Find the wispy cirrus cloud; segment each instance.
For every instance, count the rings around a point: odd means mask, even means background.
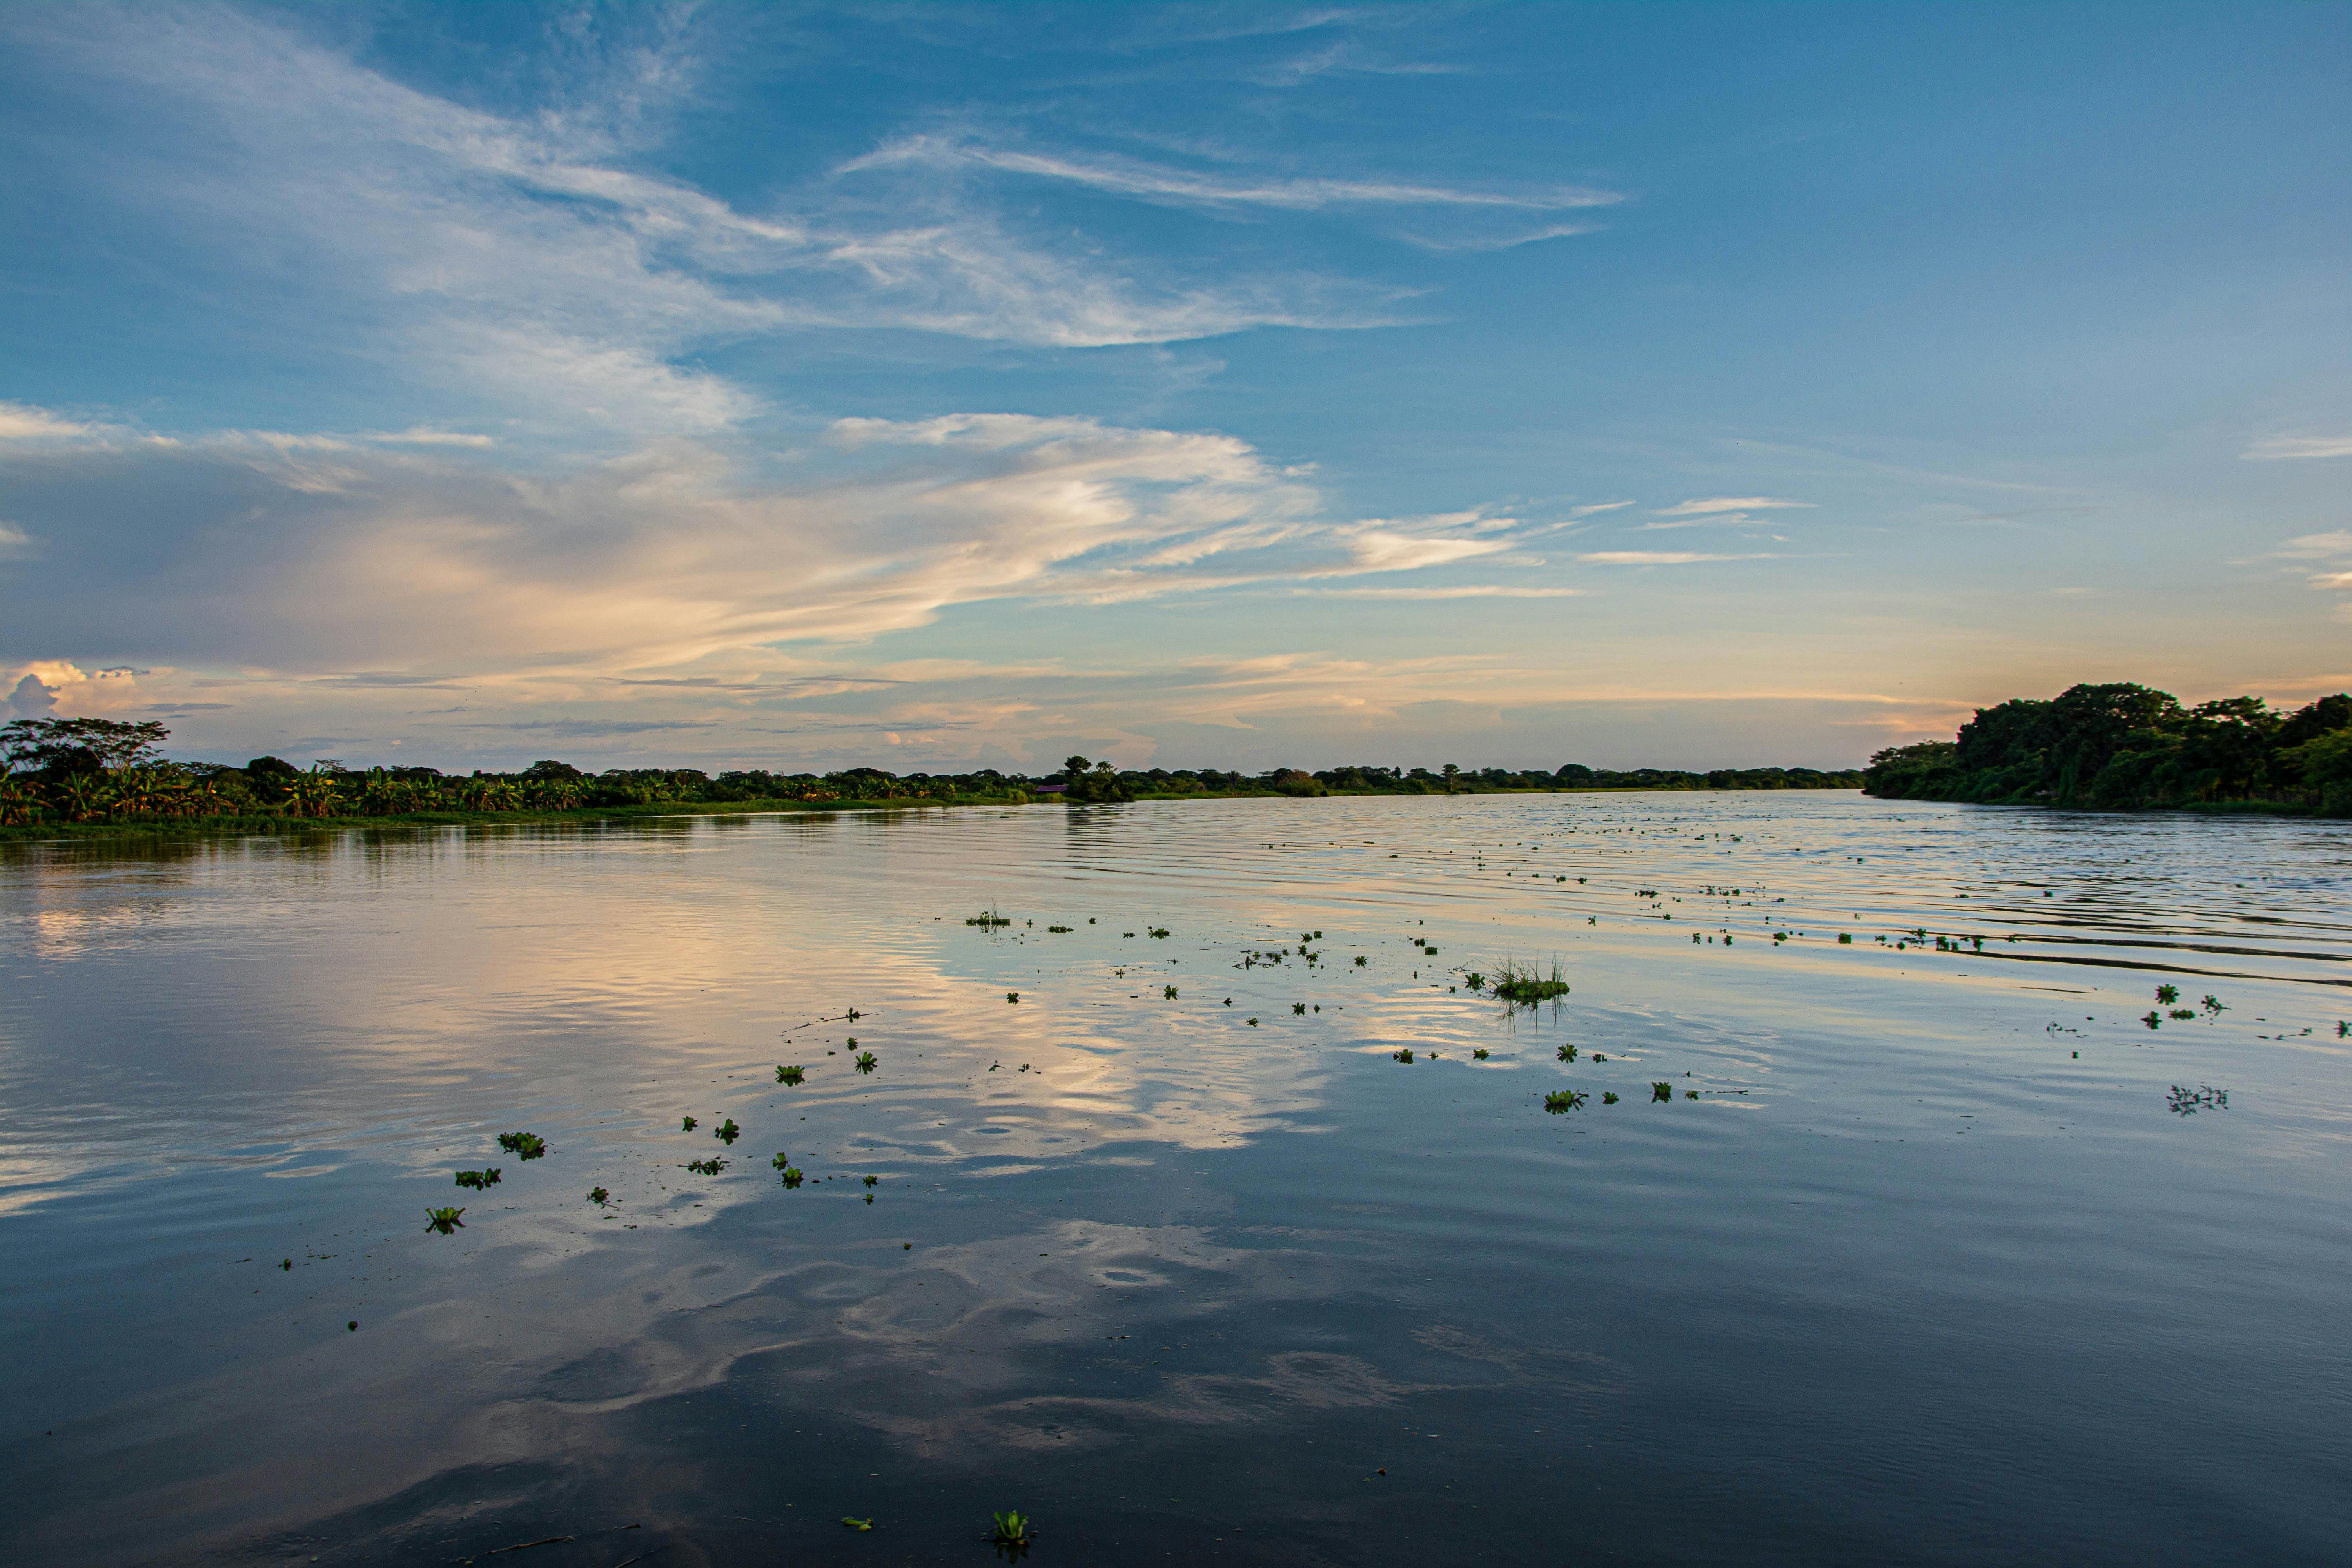
[[[1112,154],[1047,152],[1002,146],[971,135],[921,133],[898,138],[840,165],[841,174],[917,164],[940,169],[967,168],[1047,179],[1143,200],[1192,205],[1269,207],[1300,211],[1363,206],[1462,207],[1541,211],[1604,206],[1624,200],[1621,193],[1558,184],[1514,191],[1378,179],[1289,175],[1254,175],[1189,169]]]
[[[1685,517],[1720,513],[1741,512],[1783,509],[1810,509],[1816,503],[1764,497],[1714,497],[1685,500],[1674,506],[1655,510],[1653,515],[1664,517]]]
[[[1606,565],[1672,565],[1702,563],[1775,558],[1769,552],[1727,553],[1623,550],[1581,552],[1575,558],[1581,563]]]
[[[2320,459],[2352,457],[2352,432],[2317,435],[2275,435],[2257,439],[2240,454],[2242,458],[2252,460],[2281,460]]]

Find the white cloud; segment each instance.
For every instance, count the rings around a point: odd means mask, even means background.
[[[1656,565],[1774,558],[1768,554],[1737,554],[1675,552],[1609,551],[1580,553],[1577,558],[1580,562],[1596,564]]]
[[[450,447],[486,449],[496,446],[494,438],[486,435],[449,431],[416,426],[399,433],[378,432],[369,433],[360,438],[378,444],[436,447]]]
[[[1573,588],[1514,586],[1482,584],[1444,587],[1339,588],[1299,589],[1297,593],[1318,596],[1357,599],[1444,600],[1468,598],[1549,598],[1579,596],[1587,591]]]
[[[1480,207],[1538,211],[1603,206],[1623,200],[1620,194],[1580,187],[1555,186],[1516,192],[1475,189],[1392,181],[1302,176],[1251,176],[1189,171],[1112,155],[1042,153],[995,146],[971,136],[919,134],[896,139],[840,166],[845,173],[914,164],[943,169],[966,167],[1051,179],[1145,200],[1189,205],[1258,206],[1301,210],[1368,205]]]
[[[1671,517],[1781,509],[1811,508],[1815,503],[1760,497],[1717,497],[1687,500],[1656,511],[1653,515]]]
[[[1635,504],[1630,499],[1607,502],[1588,504],[1570,509],[1569,515],[1579,519],[1620,510]]]
[[[89,424],[65,419],[44,409],[22,403],[0,402],[0,441],[49,441],[71,439],[98,433],[99,427]]]
[[[2283,460],[2328,458],[2352,456],[2352,433],[2314,436],[2272,436],[2258,439],[2240,455],[2248,460]]]

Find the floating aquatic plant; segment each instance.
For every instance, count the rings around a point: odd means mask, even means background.
[[[1575,1044],[1564,1043],[1558,1047],[1556,1053],[1557,1058],[1563,1062],[1573,1062],[1578,1059],[1579,1051]]]
[[[547,1146],[540,1135],[525,1132],[500,1133],[497,1141],[500,1148],[526,1161],[541,1158],[547,1152]]]
[[[857,1531],[870,1531],[873,1526],[871,1518],[862,1520],[850,1516],[843,1516],[840,1521],[843,1525]]]
[[[1071,932],[1074,928],[1065,925],[1048,925],[1049,933],[1063,934]]]
[[[805,1080],[805,1068],[800,1065],[780,1065],[775,1068],[777,1083],[792,1086],[797,1086]],[[692,1119],[688,1118],[688,1126],[692,1126]]]
[[[730,1146],[740,1135],[741,1131],[730,1116],[714,1131],[714,1136],[724,1143]]]
[[[699,1174],[713,1175],[722,1173],[728,1163],[722,1156],[688,1161],[687,1167],[690,1172]]]
[[[1619,1096],[1613,1091],[1603,1091],[1603,1104],[1614,1104],[1619,1102]]]
[[[2175,1020],[2190,1020],[2196,1016],[2195,1010],[2186,1007],[2174,1007],[2168,1012],[2167,1016]]]
[[[1293,1003],[1292,1009],[1294,1016],[1304,1016],[1307,1011],[1306,1005],[1302,1003]]]
[[[786,1164],[780,1173],[780,1179],[782,1185],[789,1189],[795,1189],[802,1184],[804,1179],[803,1173],[796,1167]]]
[[[1699,1096],[1699,1092],[1695,1089],[1685,1089],[1685,1100],[1696,1100]]]
[[[1571,1089],[1561,1089],[1546,1093],[1544,1100],[1544,1109],[1549,1112],[1558,1113],[1571,1110],[1580,1107],[1585,1102],[1587,1096],[1584,1092]]]
[[[490,1167],[481,1171],[459,1171],[455,1173],[455,1184],[459,1187],[476,1190],[484,1190],[501,1182],[501,1168]]]
[[[1474,991],[1481,989],[1484,984],[1484,975],[1479,973],[1474,972],[1465,975],[1464,984]]]
[[[1505,961],[1492,984],[1493,994],[1508,1002],[1524,1005],[1532,1005],[1568,994],[1571,988],[1563,976],[1556,957],[1548,977],[1531,963],[1522,965],[1513,961]]]
[[[1031,1518],[1014,1510],[992,1513],[993,1523],[988,1540],[998,1547],[1025,1548],[1034,1537]]]
[[[1673,1086],[1668,1082],[1660,1081],[1652,1083],[1653,1102],[1671,1102],[1673,1096]]]
[[[1148,933],[1152,939],[1167,939],[1171,933],[1167,928],[1147,927]]]
[[[1840,944],[1852,944],[1853,939],[1851,932],[1841,932],[1837,939]]]
[[[600,1184],[591,1189],[586,1195],[586,1200],[601,1207],[608,1204],[611,1196],[607,1189]]]
[[[1245,1024],[1250,1026],[1256,1026],[1259,1023],[1259,1019],[1255,1016],[1250,1016],[1245,1019]]]
[[[2214,1108],[2228,1109],[2227,1091],[2201,1084],[2194,1092],[2177,1083],[2168,1089],[2168,1109],[2178,1115],[2192,1115],[2201,1109]]]
[[[1474,1047],[1473,1054],[1475,1059],[1484,1060],[1489,1058],[1490,1053],[1486,1047]]]
[[[1179,989],[1175,984],[1163,985],[1163,994],[1164,999],[1174,1000],[1179,998]]]
[[[870,1074],[875,1071],[879,1062],[872,1051],[866,1050],[860,1052],[852,1064],[860,1074]]]
[[[2160,1026],[2160,1016],[2156,1011],[2152,1010],[2141,1017],[2141,1021],[2151,1030],[2158,1029]]]
[[[2179,994],[2176,986],[2168,984],[2158,985],[2155,991],[2155,998],[2161,1005],[2168,1006],[2178,1001]]]
[[[428,1224],[427,1228],[444,1235],[450,1234],[454,1228],[463,1228],[461,1216],[465,1209],[461,1207],[434,1207],[427,1210]],[[290,1269],[290,1260],[284,1266]]]
[[[1016,991],[1007,991],[1006,995],[1007,1004],[1018,1004],[1021,994]]]
[[[1402,1047],[1392,1053],[1392,1059],[1402,1063],[1410,1064],[1415,1060],[1414,1052],[1409,1047]]]
[[[1363,955],[1357,955],[1354,959],[1354,963],[1356,966],[1365,966],[1367,963],[1367,957]]]
[[[698,1119],[690,1115],[682,1116],[682,1131],[694,1131],[698,1125]],[[781,1075],[784,1069],[779,1068],[780,1081],[782,1081]]]
[[[866,1188],[871,1188],[877,1184],[879,1177],[869,1173],[862,1178],[863,1184]]]
[[[2209,994],[2202,998],[2200,1005],[2207,1013],[2216,1015],[2227,1008],[2218,1001],[2217,997]]]
[[[1013,923],[1010,918],[1002,916],[992,909],[978,916],[966,919],[964,922],[967,926],[975,926],[992,928],[998,926],[1008,926]]]

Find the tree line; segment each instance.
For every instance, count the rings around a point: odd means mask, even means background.
[[[518,772],[446,774],[430,766],[351,768],[331,758],[299,766],[270,755],[238,765],[168,760],[163,752],[170,733],[160,722],[48,718],[16,721],[0,729],[0,826],[241,818],[405,817],[680,805],[1012,803],[1050,793],[1082,803],[1196,796],[1456,794],[1601,789],[1807,789],[1859,787],[1860,773],[1777,768],[1693,772],[1645,768],[1623,772],[1568,763],[1556,771],[1351,766],[1312,772],[1284,766],[1255,774],[1214,770],[1124,770],[1074,755],[1060,772],[1038,777],[996,770],[900,775],[865,766],[825,773],[617,768],[593,773],[549,758]]]
[[[1883,797],[2123,810],[2232,805],[2352,817],[2352,694],[2336,693],[2288,713],[2273,710],[2262,698],[2234,697],[2185,706],[2170,693],[2135,684],[2077,685],[2051,700],[2015,699],[1977,711],[1953,740],[1890,748],[1875,754],[1862,775],[1864,792]]]

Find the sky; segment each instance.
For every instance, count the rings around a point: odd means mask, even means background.
[[[2298,705],[2352,679],[2352,5],[10,5],[0,23],[0,715],[162,719],[179,757],[410,765],[1049,771],[1073,751],[1137,767],[1855,765],[1880,747],[1948,734],[1975,707],[2105,679]]]

